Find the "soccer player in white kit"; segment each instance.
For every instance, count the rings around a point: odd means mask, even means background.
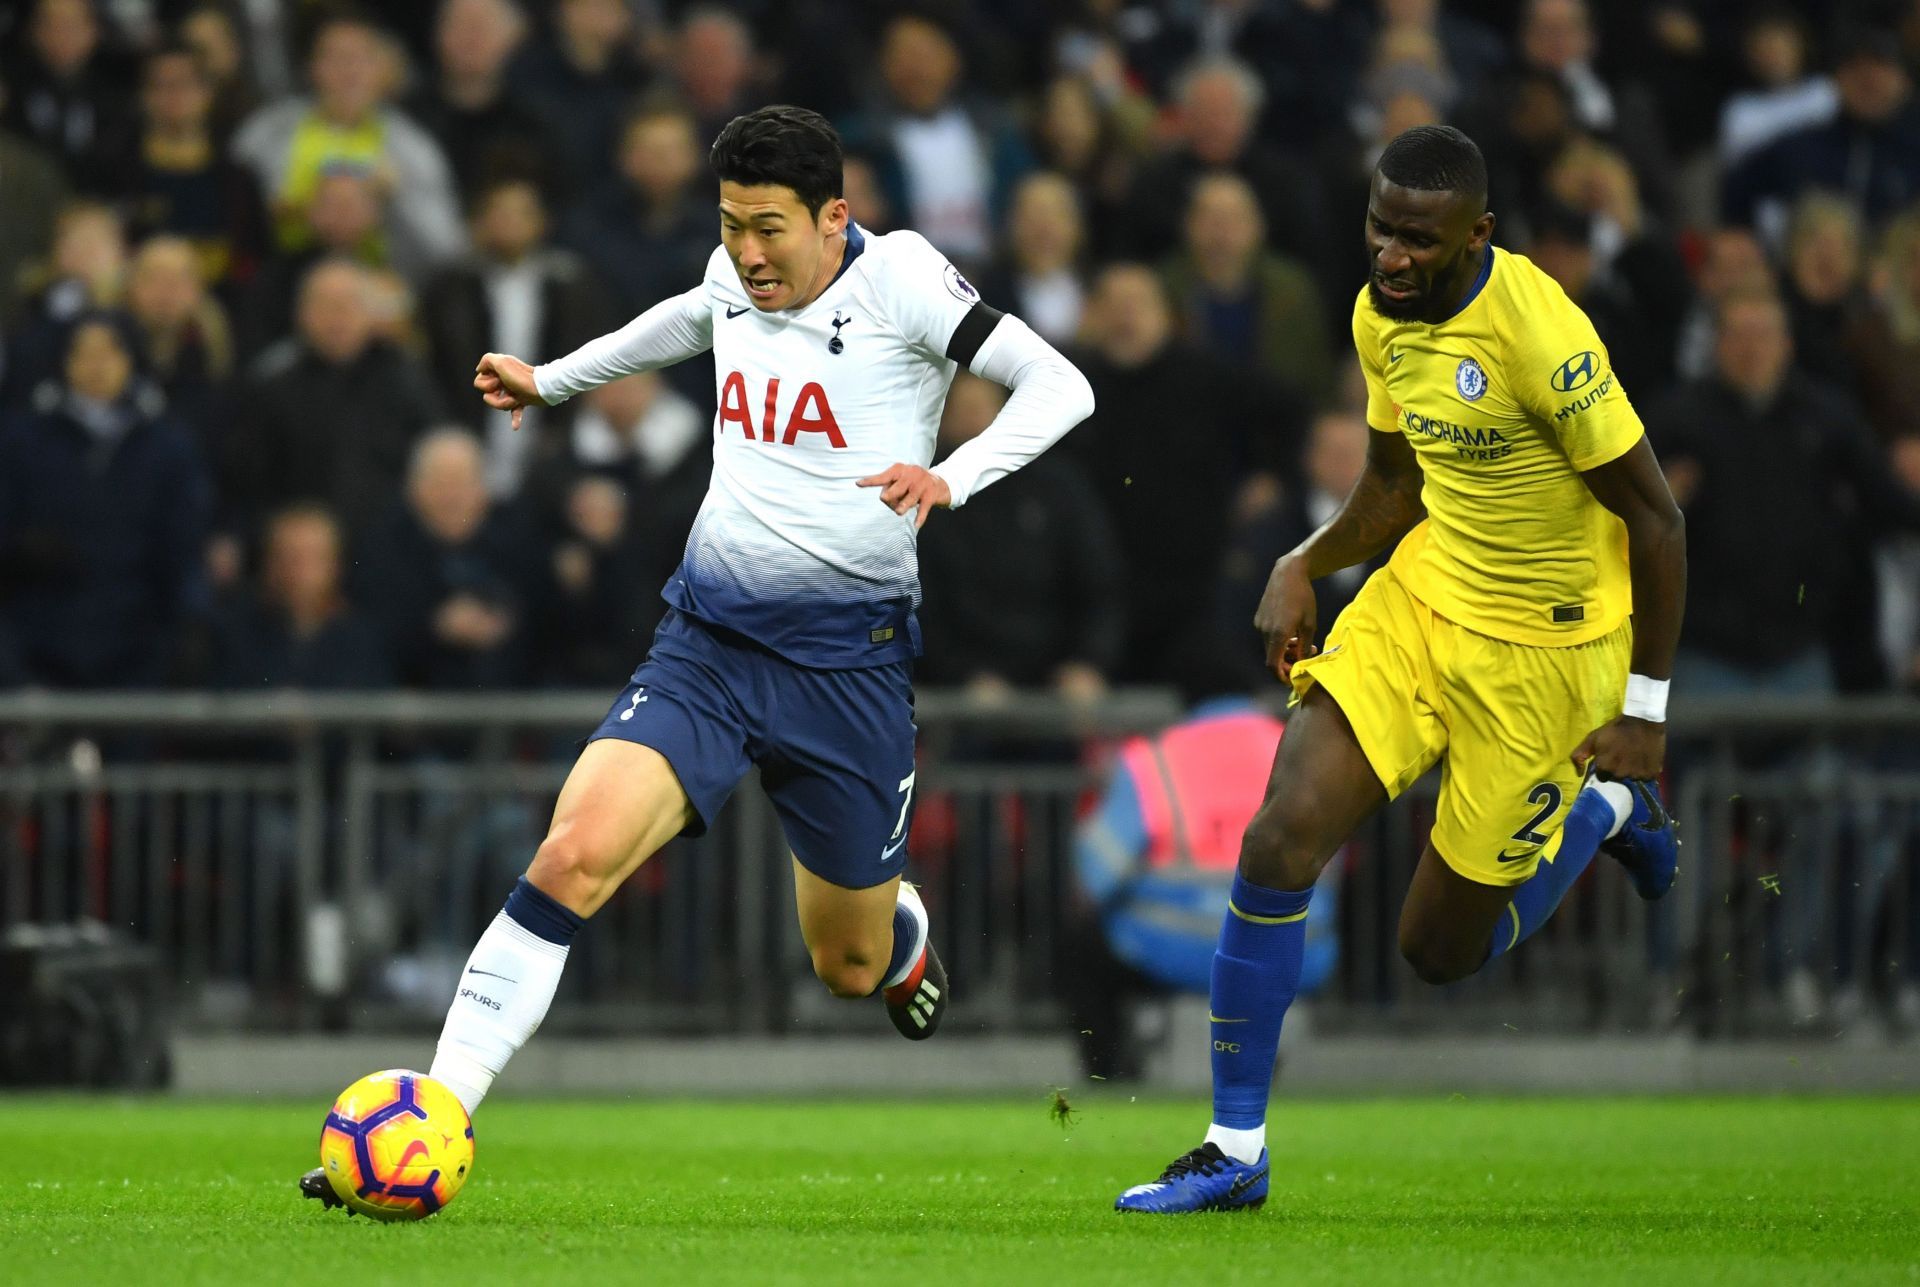
[[[703,832],[751,764],[758,766],[793,853],[799,921],[817,976],[839,997],[883,995],[894,1026],[911,1039],[932,1035],[948,1003],[946,976],[930,945],[925,905],[901,877],[915,789],[910,663],[918,651],[916,533],[934,507],[953,506],[1036,457],[1092,411],[1094,395],[1082,374],[1020,320],[988,308],[961,274],[917,232],[871,235],[853,223],[841,191],[841,143],[825,118],[797,106],[769,106],[730,121],[709,155],[720,184],[721,241],[700,284],[561,359],[537,367],[505,353],[481,357],[474,382],[489,406],[506,411],[557,403],[602,383],[714,351],[717,385],[712,481],[680,564],[662,593],[671,607],[647,656],[573,766],[534,862],[471,953],[430,1069],[472,1111],[550,1006],[574,933],[645,860],[676,835]],[[987,431],[929,469],[946,392],[960,366],[1013,390]],[[318,1170],[301,1183],[311,1197],[333,1196]]]

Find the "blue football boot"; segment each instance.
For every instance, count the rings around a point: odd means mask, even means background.
[[[1209,1141],[1174,1160],[1155,1182],[1134,1186],[1115,1199],[1116,1211],[1166,1214],[1205,1211],[1250,1210],[1260,1207],[1267,1198],[1269,1183],[1268,1153],[1264,1148],[1255,1164],[1244,1164],[1227,1157],[1215,1143]]]
[[[1634,798],[1632,812],[1619,832],[1599,846],[1625,867],[1640,898],[1651,901],[1661,898],[1671,889],[1677,874],[1678,844],[1675,822],[1665,809],[1656,782],[1642,779],[1622,779]]]

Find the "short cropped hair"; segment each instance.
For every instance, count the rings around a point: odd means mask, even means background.
[[[1487,195],[1488,178],[1485,160],[1477,145],[1464,133],[1450,126],[1421,125],[1406,130],[1391,141],[1381,155],[1377,168],[1382,177],[1401,187],[1418,191],[1451,192],[1472,198],[1484,207]]]
[[[843,154],[840,138],[830,123],[816,112],[790,105],[770,105],[734,118],[718,134],[709,154],[710,165],[719,180],[748,186],[781,185],[792,189],[811,214],[817,215],[823,205],[843,195]]]

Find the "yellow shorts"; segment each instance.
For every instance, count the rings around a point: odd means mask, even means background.
[[[1560,826],[1581,781],[1569,758],[1584,736],[1614,719],[1621,711],[1631,652],[1631,622],[1588,644],[1557,648],[1522,645],[1484,636],[1438,615],[1407,591],[1389,568],[1376,571],[1331,628],[1323,652],[1292,667],[1292,684],[1296,703],[1318,682],[1337,701],[1390,798],[1397,796],[1441,759],[1445,762],[1431,843],[1452,869],[1475,882],[1503,886],[1521,883],[1558,849]]]

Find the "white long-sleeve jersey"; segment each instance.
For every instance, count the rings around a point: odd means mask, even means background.
[[[753,308],[723,247],[714,252],[701,286],[657,304],[628,325],[534,371],[541,398],[552,404],[623,375],[666,366],[712,348],[717,371],[712,480],[681,561],[662,594],[671,605],[699,619],[738,632],[805,666],[845,668],[891,663],[919,652],[916,516],[897,515],[857,481],[897,463],[930,464],[946,394],[960,363],[1014,391],[991,426],[940,464],[954,504],[1033,459],[1092,411],[1092,391],[1078,371],[1020,321],[985,310],[972,286],[920,234],[902,231],[876,236],[850,224],[843,268],[817,299],[800,309],[769,313]]]

